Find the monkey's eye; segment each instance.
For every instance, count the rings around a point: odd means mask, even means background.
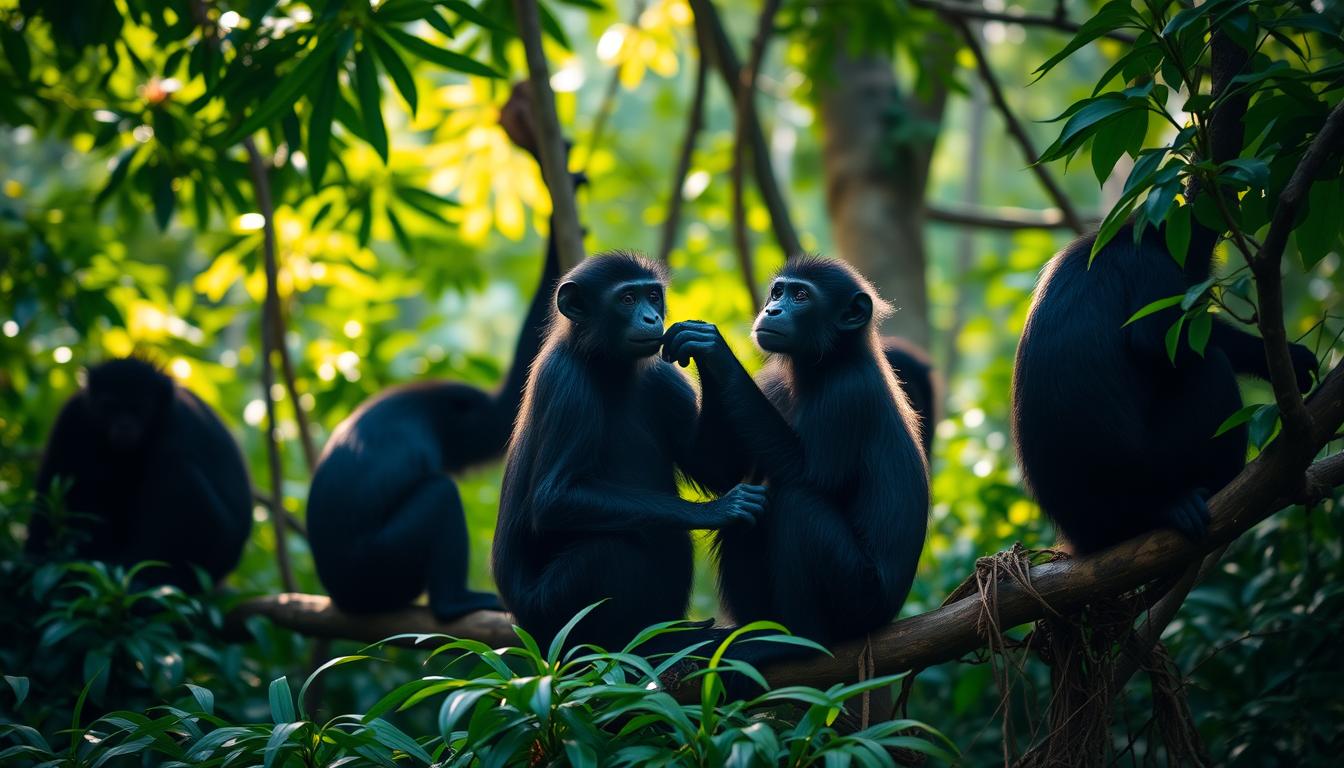
[[[770,295],[772,299],[777,299],[781,298],[783,294],[783,290],[781,286],[777,285],[772,287]]]
[[[808,292],[804,289],[798,289],[794,295],[794,300],[797,302],[803,302],[807,301],[809,297]]]
[[[621,295],[620,299],[623,304],[627,306],[635,304],[635,298],[633,293],[628,292]]]
[[[661,301],[661,292],[655,289],[650,291],[648,298],[650,299],[650,301],[656,304]]]

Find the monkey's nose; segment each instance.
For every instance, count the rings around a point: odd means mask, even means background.
[[[780,315],[782,313],[782,309],[776,307],[774,308],[767,307],[765,310],[765,314],[772,317]]]

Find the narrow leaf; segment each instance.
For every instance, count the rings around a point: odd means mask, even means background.
[[[356,53],[355,61],[357,90],[361,113],[366,132],[366,137],[385,164],[388,160],[388,138],[381,111],[381,93],[378,81],[378,66],[367,44]]]

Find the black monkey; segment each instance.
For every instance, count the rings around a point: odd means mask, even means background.
[[[603,599],[610,599],[578,624],[569,641],[620,649],[647,625],[684,618],[692,585],[693,552],[689,531],[751,523],[763,509],[764,489],[742,484],[716,500],[697,504],[678,497],[677,470],[698,478],[702,456],[696,447],[696,400],[688,381],[672,366],[655,357],[663,338],[665,271],[660,265],[630,254],[615,253],[590,257],[564,277],[556,295],[557,311],[532,372],[509,449],[494,544],[493,571],[502,599],[522,627],[546,644],[576,612]]]
[[[1159,231],[1146,226],[1137,243],[1131,225],[1122,229],[1088,264],[1094,236],[1084,237],[1055,256],[1042,272],[1018,349],[1013,382],[1013,432],[1027,486],[1077,553],[1088,554],[1155,528],[1171,527],[1191,538],[1203,537],[1208,522],[1207,495],[1217,492],[1239,472],[1245,461],[1247,429],[1238,427],[1214,438],[1217,429],[1242,403],[1235,375],[1269,376],[1262,339],[1216,320],[1203,355],[1196,355],[1182,339],[1174,365],[1165,350],[1165,334],[1175,318],[1175,307],[1126,325],[1129,317],[1152,301],[1182,293],[1209,278],[1218,233],[1195,218],[1183,267],[1172,258]],[[1220,102],[1208,127],[1211,162],[1223,164],[1241,153],[1249,89],[1231,90],[1251,54],[1216,25],[1210,33],[1212,94]],[[1318,362],[1308,348],[1292,344],[1291,355],[1299,389],[1307,391]],[[1196,181],[1186,189],[1186,199],[1196,204],[1200,194],[1225,194],[1217,189],[1204,193]]]
[[[702,380],[702,415],[708,432],[717,423],[721,432],[703,443],[717,449],[711,460],[733,474],[750,472],[765,477],[769,490],[769,510],[754,528],[732,527],[718,532],[719,578],[722,603],[736,622],[775,619],[802,636],[824,643],[860,636],[893,620],[908,594],[925,538],[929,500],[927,466],[918,444],[918,421],[885,358],[874,322],[886,309],[867,280],[843,262],[806,257],[791,259],[771,284],[769,299],[753,326],[756,343],[771,356],[756,386],[713,326],[695,321],[675,324],[669,331],[663,355],[684,365],[695,358]]]
[[[461,500],[451,474],[499,457],[504,451],[518,410],[529,367],[538,350],[560,264],[553,234],[548,243],[542,275],[521,329],[510,370],[500,390],[494,394],[454,381],[417,382],[388,389],[364,403],[332,433],[315,472],[308,498],[309,539],[319,578],[339,608],[361,614],[405,607],[428,588],[430,610],[444,621],[478,610],[500,608],[496,595],[466,589],[470,543]],[[501,113],[501,122],[516,144],[536,157],[535,139],[525,86],[518,86]]]
[[[43,556],[64,549],[66,532],[79,539],[71,543],[75,556],[125,565],[152,559],[167,562],[168,568],[143,571],[144,579],[196,592],[201,586],[192,566],[201,567],[215,582],[224,578],[238,563],[252,524],[252,490],[242,455],[230,433],[206,404],[147,361],[129,358],[109,360],[88,370],[87,385],[64,404],[47,442],[36,483],[40,501],[29,530],[28,551]],[[57,481],[69,484],[62,508],[71,514],[67,526],[56,523],[46,502]]]
[[[1205,498],[1225,486],[1244,466],[1248,434],[1244,426],[1213,437],[1222,422],[1242,405],[1236,374],[1268,377],[1262,339],[1216,320],[1203,356],[1196,355],[1183,340],[1174,365],[1168,358],[1164,338],[1179,308],[1162,311],[1125,325],[1135,312],[1155,300],[1183,293],[1209,276],[1213,247],[1190,249],[1183,270],[1171,257],[1159,232],[1149,228],[1137,245],[1127,226],[1088,263],[1094,237],[1079,239],[1055,256],[1043,270],[1018,348],[1014,373],[1012,419],[1018,455],[1028,487],[1077,553],[1091,553],[1155,528],[1173,528],[1190,538],[1202,538],[1209,518]],[[1308,348],[1293,344],[1291,351],[1300,389],[1307,391],[1317,360]]]
[[[932,441],[937,424],[940,390],[937,374],[927,352],[912,342],[898,337],[882,338],[883,352],[911,406],[919,418],[921,446],[927,461],[932,459]]]

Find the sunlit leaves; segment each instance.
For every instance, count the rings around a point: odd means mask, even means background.
[[[678,71],[678,47],[677,30],[687,28],[694,20],[686,0],[658,0],[645,9],[634,26],[620,21],[607,28],[599,40],[597,54],[604,64],[618,68],[621,85],[627,89],[635,89],[642,81],[647,70],[651,70],[662,77],[670,77]]]

